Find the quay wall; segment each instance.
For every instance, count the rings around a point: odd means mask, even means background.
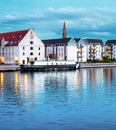
[[[4,64],[0,65],[0,72],[6,72],[15,71],[19,71],[20,70],[20,66],[19,65],[9,64]]]
[[[101,68],[112,67],[116,67],[116,63],[80,63],[80,68]]]

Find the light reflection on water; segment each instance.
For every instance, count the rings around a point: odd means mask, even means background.
[[[0,130],[9,130],[9,128],[13,130],[45,130],[60,130],[65,129],[70,130],[75,129],[85,129],[107,130],[116,128],[116,118],[115,114],[116,106],[116,68],[109,68],[105,69],[101,68],[99,69],[83,69],[79,71],[59,72],[54,72],[42,73],[40,72],[28,73],[12,72],[0,73]]]

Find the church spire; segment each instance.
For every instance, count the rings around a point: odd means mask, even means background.
[[[63,31],[62,36],[63,38],[67,38],[66,27],[66,23],[64,21],[63,27]]]

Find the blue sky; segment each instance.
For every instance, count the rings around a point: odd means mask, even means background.
[[[57,38],[61,38],[62,36],[62,29],[63,23],[65,20],[67,28],[67,33],[68,37],[83,38],[99,38],[105,41],[109,39],[116,39],[116,12],[115,8],[116,4],[116,0],[112,0],[108,1],[104,0],[55,0],[47,0],[49,1],[41,0],[9,0],[11,1],[5,0],[1,0],[0,3],[0,32],[6,32],[31,28],[35,28],[35,30],[40,38],[42,39]]]

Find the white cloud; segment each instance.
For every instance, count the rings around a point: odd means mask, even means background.
[[[92,34],[99,36],[110,36],[112,34],[109,32],[86,32],[89,34],[94,35]]]
[[[15,20],[17,18],[15,16],[11,15],[5,15],[4,18],[10,20]]]
[[[77,24],[81,26],[80,27],[98,28],[100,27],[109,25],[115,22],[116,22],[116,16],[115,18],[116,11],[112,9],[102,8],[94,8],[90,9],[82,8],[77,9],[69,7],[56,9],[52,7],[51,6],[48,10],[47,14],[51,16],[51,14],[55,14],[56,16],[53,15],[54,19],[62,19],[64,17],[65,20],[70,21],[68,20],[72,21],[71,20],[77,23],[79,23]],[[71,21],[70,23],[72,24]],[[57,17],[58,16],[60,17]]]
[[[19,13],[7,12],[3,14],[0,14],[0,24],[2,27],[2,28],[11,26],[11,28],[22,28],[22,26],[27,27],[31,27],[31,26],[38,29],[39,30],[47,30],[46,33],[44,32],[40,34],[45,36],[41,36],[43,37],[50,37],[47,35],[49,34],[50,35],[55,37],[59,35],[55,33],[55,32],[62,29],[63,22],[66,21],[67,29],[77,30],[83,32],[87,35],[87,34],[91,35],[102,36],[109,36],[112,34],[112,30],[116,31],[115,26],[116,20],[115,13],[116,15],[116,10],[115,10],[108,8],[90,8],[92,9],[84,8],[71,8],[73,7],[57,8],[51,7],[47,9],[42,11],[43,12],[37,12],[28,14],[24,13],[22,15],[19,11]],[[66,32],[69,33],[71,32]]]

